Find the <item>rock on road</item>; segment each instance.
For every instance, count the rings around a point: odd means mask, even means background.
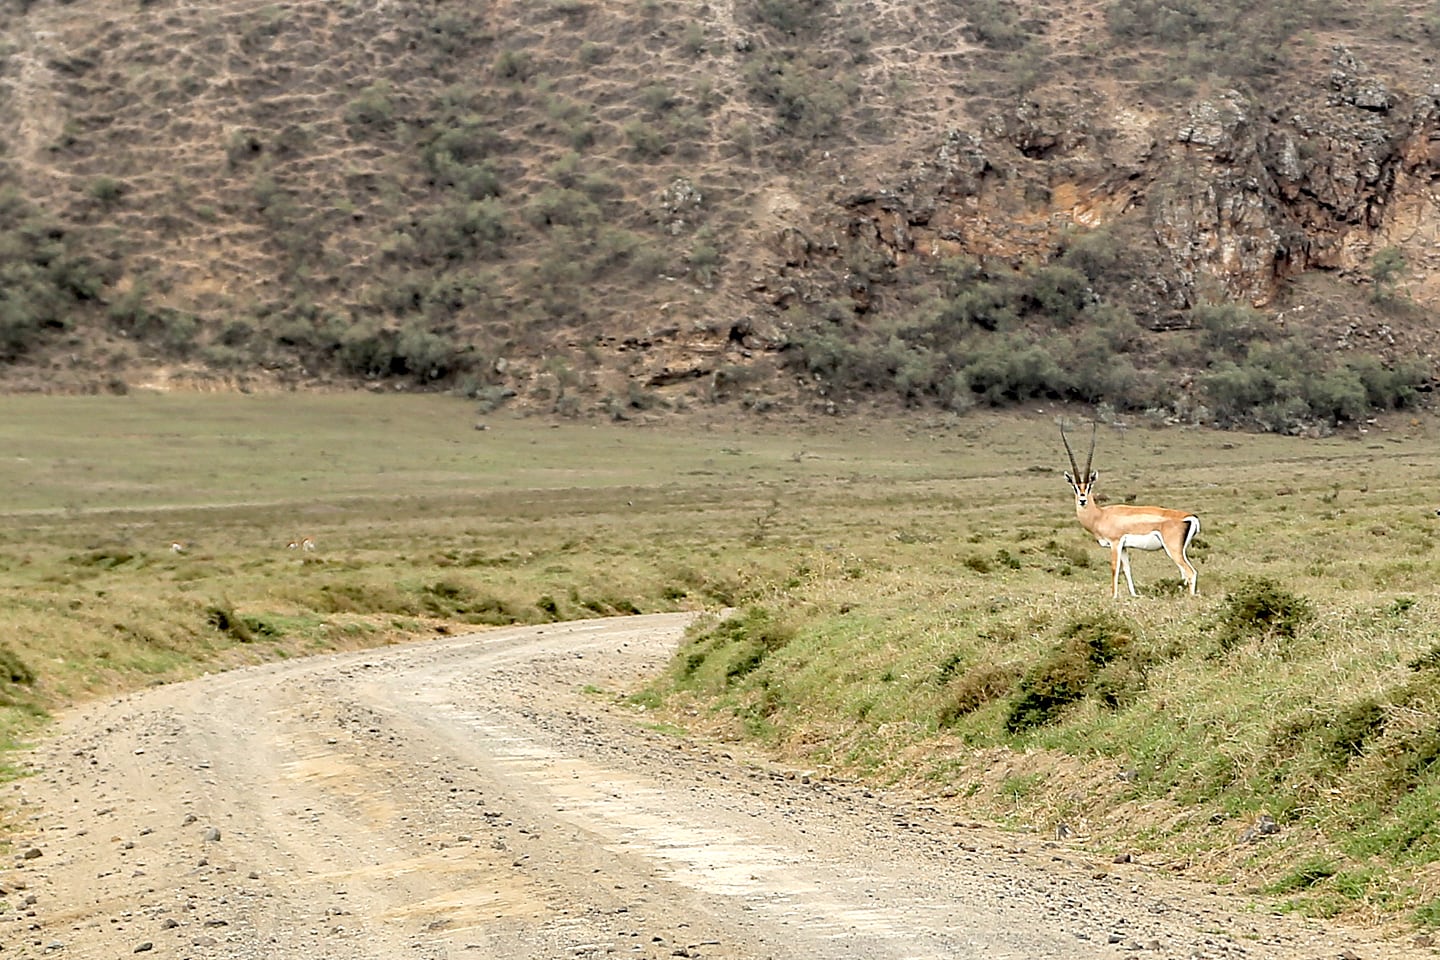
[[[0,958],[125,956],[297,960],[617,957],[806,960],[935,960],[955,958],[1384,958],[1433,956],[1428,950],[1329,925],[1272,917],[1206,888],[1160,880],[1139,864],[1097,864],[1080,851],[993,831],[920,800],[798,774],[651,728],[614,697],[662,666],[690,618],[678,613],[516,628],[236,670],[76,709],[26,758],[35,771],[4,790],[19,833],[0,883],[10,909],[0,913]]]

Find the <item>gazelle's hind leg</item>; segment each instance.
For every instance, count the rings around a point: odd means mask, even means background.
[[[1189,591],[1191,595],[1197,594],[1198,571],[1190,562],[1186,554],[1186,546],[1193,535],[1191,531],[1189,536],[1186,536],[1177,543],[1172,543],[1168,537],[1163,542],[1165,552],[1176,565],[1180,572],[1183,584],[1189,587]]]

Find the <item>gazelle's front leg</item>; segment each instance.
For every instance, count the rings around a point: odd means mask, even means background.
[[[1119,578],[1122,567],[1126,562],[1122,548],[1118,542],[1112,545],[1112,599],[1118,599],[1119,595],[1118,590],[1118,586]],[[1129,574],[1127,568],[1126,573],[1128,579]]]
[[[1117,548],[1119,556],[1120,564],[1125,576],[1130,595],[1134,597],[1138,595],[1133,583],[1130,558],[1123,544]],[[1117,598],[1118,596],[1118,580],[1117,582]]]

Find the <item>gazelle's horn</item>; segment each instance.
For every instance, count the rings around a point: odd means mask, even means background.
[[[1072,474],[1078,482],[1084,479],[1081,475],[1073,453],[1064,430],[1063,423],[1060,423],[1060,433],[1064,444],[1068,454],[1072,469]]]
[[[1087,464],[1084,475],[1086,480],[1090,478],[1092,471],[1093,457],[1096,441],[1096,435],[1098,431],[1098,422],[1092,422],[1092,438],[1088,455],[1087,456]]]

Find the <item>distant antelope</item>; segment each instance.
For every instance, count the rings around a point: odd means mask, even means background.
[[[170,543],[169,548],[170,552],[177,554],[181,554],[187,551],[187,545],[184,541],[176,540]]]
[[[1112,598],[1118,598],[1119,573],[1124,573],[1131,596],[1138,596],[1133,583],[1127,549],[1132,548],[1150,551],[1163,549],[1176,564],[1192,595],[1197,592],[1198,572],[1186,555],[1186,549],[1200,528],[1199,517],[1183,511],[1152,506],[1120,504],[1100,507],[1092,495],[1099,474],[1091,470],[1097,425],[1092,425],[1092,439],[1085,469],[1080,471],[1062,425],[1060,431],[1074,473],[1063,474],[1074,490],[1077,518],[1083,527],[1103,546],[1110,547],[1112,552]]]
[[[293,550],[297,549],[306,552],[313,551],[317,548],[313,537],[307,536],[299,539],[292,540],[287,543],[287,548]]]

